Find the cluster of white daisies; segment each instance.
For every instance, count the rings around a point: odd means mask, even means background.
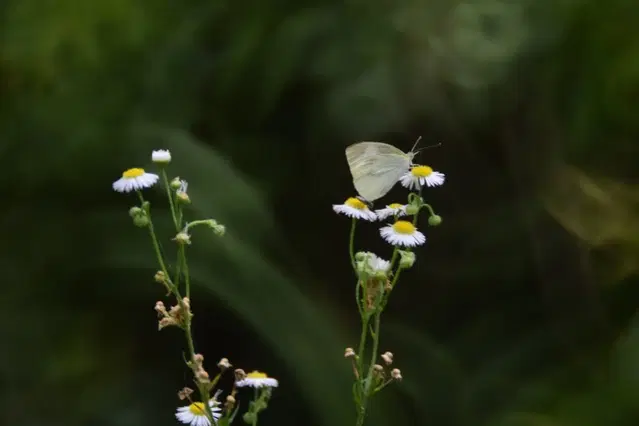
[[[373,211],[369,209],[368,204],[359,198],[350,197],[343,204],[333,205],[333,210],[338,213],[343,214],[352,218],[370,221],[384,220],[390,217],[398,218],[406,215],[407,205],[397,203],[389,204],[385,208]],[[380,235],[389,243],[395,246],[412,247],[424,244],[426,240],[425,236],[411,222],[403,220],[397,220],[391,225],[384,226],[380,230]],[[415,166],[400,178],[401,185],[411,190],[421,188],[425,186],[431,187],[443,185],[445,178],[445,174],[434,171],[429,166]]]
[[[177,408],[176,417],[181,423],[193,426],[211,426],[209,420],[206,415],[204,403],[200,402],[192,402],[190,405]],[[247,376],[241,380],[235,382],[235,387],[271,388],[278,387],[278,380],[268,377],[265,373],[254,371],[245,375]],[[220,419],[222,415],[220,406],[221,404],[217,399],[217,393],[209,402],[209,406],[215,422]]]
[[[159,181],[159,175],[147,172],[141,168],[132,168],[123,172],[122,176],[113,183],[112,187],[117,192],[126,193],[152,187]],[[180,422],[193,426],[211,426],[211,422],[207,416],[205,403],[193,400],[190,405],[179,407],[175,415]],[[257,370],[247,374],[242,371],[241,379],[236,375],[235,388],[249,387],[260,389],[278,387],[278,381]],[[152,151],[151,160],[160,166],[165,166],[171,162],[171,153],[167,150]],[[216,423],[222,416],[221,402],[217,399],[220,392],[217,392],[208,402],[211,414]],[[186,192],[187,183],[180,179],[180,188],[177,193]]]

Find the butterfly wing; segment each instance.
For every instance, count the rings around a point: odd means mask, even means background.
[[[411,156],[391,145],[378,142],[362,142],[349,146],[346,150],[346,155],[355,188],[360,195],[369,201],[373,201],[380,198],[390,191],[400,178],[410,167]]]

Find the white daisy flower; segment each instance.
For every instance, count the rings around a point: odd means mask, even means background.
[[[446,176],[442,173],[434,171],[430,166],[417,165],[419,166],[413,166],[410,171],[401,176],[400,183],[405,187],[411,190],[414,189],[420,189],[425,185],[429,187],[439,186],[443,184]]]
[[[393,203],[386,206],[386,208],[377,210],[375,212],[377,216],[380,221],[392,216],[398,217],[406,215],[406,206],[398,203]]]
[[[155,150],[153,151],[152,152],[152,160],[154,163],[165,164],[169,163],[171,160],[171,155],[169,150]]]
[[[133,168],[125,171],[120,179],[113,183],[113,189],[118,192],[129,192],[139,190],[153,186],[159,179],[158,175],[150,173],[146,173],[143,168]]]
[[[245,378],[241,380],[236,382],[236,387],[252,387],[256,388],[267,387],[278,387],[278,382],[276,379],[268,377],[266,374],[258,371],[254,371],[247,374]]]
[[[184,424],[187,424],[191,426],[212,426],[206,415],[204,403],[200,402],[195,402],[187,406],[179,407],[177,410],[175,415],[178,420]],[[209,406],[211,410],[213,417],[216,422],[221,416],[221,409],[216,401],[212,398],[209,402]]]
[[[409,221],[399,220],[393,224],[380,228],[380,235],[389,243],[395,246],[400,246],[411,247],[421,245],[425,243],[426,239],[423,233],[419,232],[413,224]]]
[[[366,220],[371,221],[376,221],[376,216],[374,212],[370,210],[368,206],[364,202],[357,198],[351,197],[346,200],[343,204],[339,205],[333,205],[333,210],[337,213],[343,214],[353,218]]]

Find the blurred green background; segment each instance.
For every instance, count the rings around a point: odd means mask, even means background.
[[[211,371],[220,356],[247,370],[264,369],[281,383],[260,425],[353,425],[349,368],[342,351],[357,341],[358,325],[347,253],[348,220],[333,213],[330,206],[353,194],[343,148],[357,140],[383,140],[407,150],[420,134],[425,145],[443,142],[440,148],[424,150],[417,160],[447,174],[446,184],[425,194],[444,220],[441,227],[424,229],[429,242],[417,251],[417,266],[404,275],[384,317],[381,350],[392,350],[405,381],[380,395],[370,425],[491,426],[639,425],[639,323],[637,319],[639,248],[639,147],[639,6],[635,0],[520,0],[270,1],[184,0],[6,0],[0,3],[0,157],[2,161],[2,285],[0,334],[0,420],[6,425],[173,425],[177,390],[191,382],[181,358],[182,335],[172,328],[158,333],[153,305],[164,293],[152,280],[156,267],[146,232],[132,226],[126,212],[136,198],[114,193],[110,186],[127,167],[149,167],[150,150],[167,147],[174,154],[170,172],[190,181],[191,218],[212,216],[228,227],[225,239],[196,234],[190,257],[196,284],[194,299],[196,341]],[[358,247],[389,255],[372,224],[358,234]],[[156,218],[169,239],[166,203],[158,191],[149,192]],[[397,187],[384,201],[403,201],[406,193]]]

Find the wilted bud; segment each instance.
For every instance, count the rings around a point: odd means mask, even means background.
[[[345,349],[344,357],[347,358],[355,358],[356,356],[355,352],[354,352],[353,348],[352,348],[349,347]]]
[[[224,371],[232,366],[227,358],[222,358],[218,363],[217,365],[220,369]]]
[[[184,387],[183,389],[178,392],[178,398],[181,400],[188,399],[193,392],[194,392],[193,389],[187,388],[189,387]]]
[[[387,365],[391,365],[393,361],[393,355],[392,353],[388,351],[381,355],[381,357],[386,364]]]
[[[190,299],[184,296],[182,300],[183,304],[187,310],[190,309]]]
[[[415,261],[415,255],[413,252],[401,250],[398,250],[400,257],[399,267],[403,269],[407,269],[412,267],[414,265]]]
[[[158,330],[161,330],[166,327],[171,326],[177,326],[178,324],[175,319],[169,316],[167,316],[160,319],[158,325]]]
[[[140,215],[133,217],[133,221],[134,225],[138,227],[143,228],[148,226],[150,222],[148,217],[144,214],[145,215]]]
[[[226,400],[224,406],[227,412],[231,412],[234,407],[236,403],[236,400],[234,396],[232,395],[228,395],[226,398]]]
[[[235,379],[236,381],[240,381],[245,379],[246,378],[246,374],[244,370],[242,369],[237,369],[234,371]]]
[[[395,368],[391,371],[391,377],[395,380],[401,381],[402,379],[401,371],[399,369]]]
[[[211,380],[209,380],[209,375],[204,369],[200,368],[196,373],[195,375],[197,380],[201,383],[207,383]]]
[[[193,360],[196,364],[201,365],[204,359],[203,355],[198,353],[193,355]]]
[[[443,219],[442,218],[441,216],[437,215],[431,215],[428,219],[428,224],[431,226],[437,226],[441,224]]]
[[[181,231],[173,238],[173,240],[182,245],[187,245],[191,244],[190,235],[185,232]]]
[[[157,301],[154,310],[160,315],[164,316],[168,316],[165,305],[164,304],[162,301]]]

